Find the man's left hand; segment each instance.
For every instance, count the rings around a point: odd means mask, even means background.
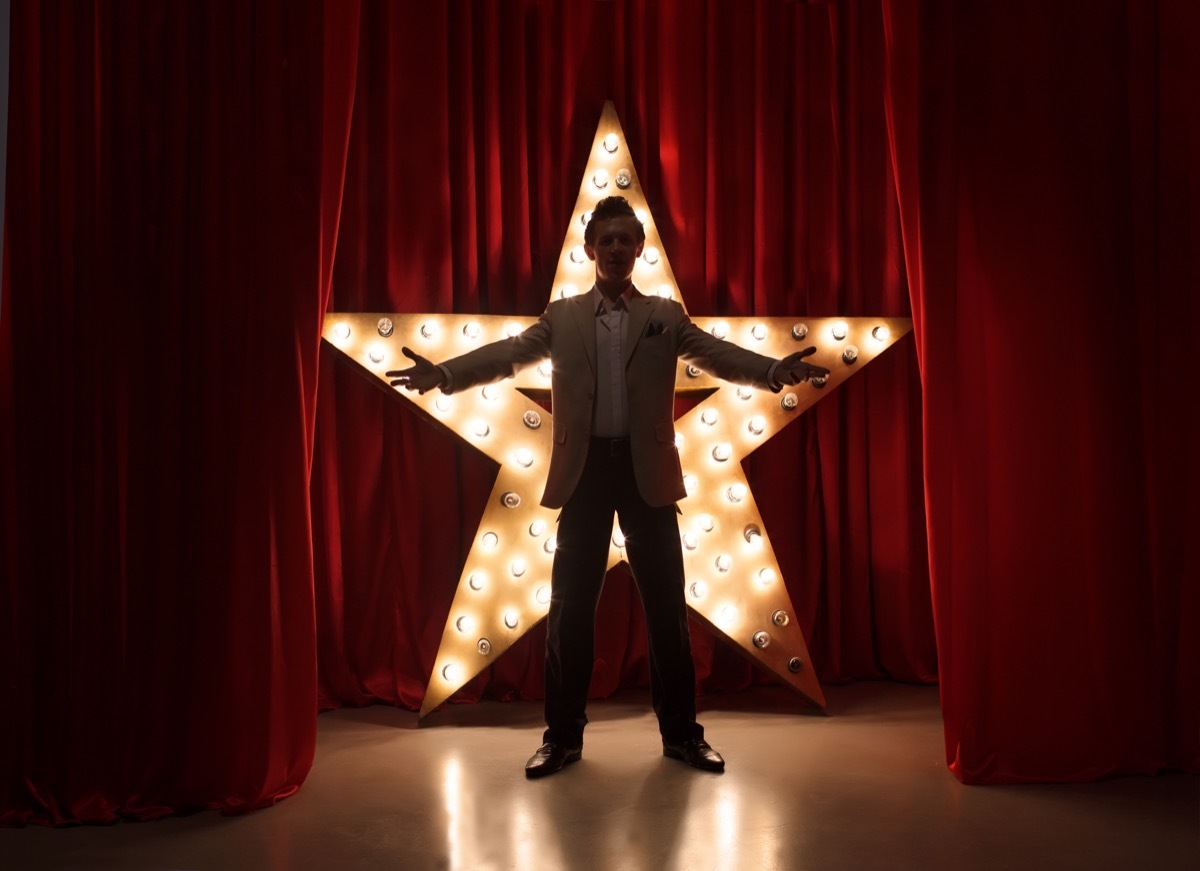
[[[794,353],[782,359],[775,371],[775,379],[782,385],[793,385],[804,382],[815,377],[827,376],[830,370],[824,367],[805,362],[805,359],[816,352],[816,346],[811,346],[800,351]]]

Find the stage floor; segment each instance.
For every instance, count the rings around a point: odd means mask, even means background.
[[[154,822],[58,829],[0,830],[0,869],[468,869],[566,869],[582,871],[912,869],[1195,870],[1200,864],[1200,780],[1189,776],[1133,777],[1086,785],[964,787],[945,768],[937,688],[883,683],[826,688],[830,716],[816,714],[786,689],[766,688],[700,700],[708,739],[728,760],[724,775],[705,774],[663,757],[648,699],[640,693],[592,703],[583,760],[544,780],[526,781],[522,765],[541,740],[539,703],[455,705],[432,715],[419,727],[415,713],[379,706],[321,714],[315,767],[300,793],[270,809],[235,818],[206,813]]]

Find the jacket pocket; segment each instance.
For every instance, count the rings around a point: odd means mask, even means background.
[[[674,444],[676,436],[673,423],[660,423],[654,427],[654,434],[656,442],[660,444]]]

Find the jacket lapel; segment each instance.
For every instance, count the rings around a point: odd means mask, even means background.
[[[635,287],[630,302],[630,318],[624,352],[623,367],[628,368],[633,352],[637,344],[642,338],[654,307],[651,297],[641,294]]]
[[[587,362],[594,376],[596,369],[596,333],[595,312],[592,306],[593,295],[590,291],[573,297],[571,309],[575,321],[581,335],[581,346],[584,350]]]

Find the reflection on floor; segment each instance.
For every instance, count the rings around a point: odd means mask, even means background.
[[[1198,868],[1198,778],[1176,775],[1070,786],[963,787],[946,771],[936,688],[880,683],[828,688],[829,716],[814,713],[785,689],[765,688],[701,701],[707,736],[729,761],[725,775],[704,774],[662,757],[653,718],[641,694],[592,704],[583,760],[546,780],[526,781],[521,766],[540,742],[540,707],[532,703],[457,705],[431,715],[418,729],[416,714],[380,706],[321,715],[316,762],[304,789],[280,805],[248,816],[227,818],[211,813],[150,823],[54,830],[35,827],[0,832],[0,868],[11,869],[551,869],[557,871],[820,869],[1190,869]]]

